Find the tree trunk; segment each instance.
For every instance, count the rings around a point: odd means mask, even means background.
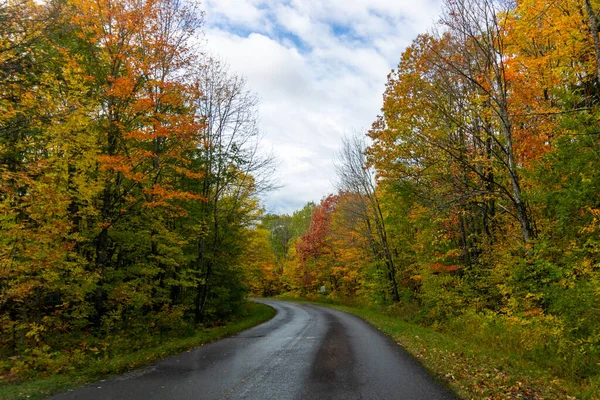
[[[378,201],[374,193],[368,197],[370,197],[375,214],[377,232],[380,237],[381,244],[384,252],[385,261],[389,274],[388,274],[392,291],[392,298],[395,303],[400,301],[398,286],[396,278],[396,268],[387,238],[387,234],[382,212]]]
[[[202,319],[202,300],[204,297],[203,293],[207,288],[205,285],[203,274],[205,254],[205,238],[200,238],[198,245],[198,258],[196,262],[196,266],[197,270],[196,276],[197,280],[196,285],[196,293],[194,301],[194,322],[196,326],[200,324]]]
[[[513,201],[517,218],[521,228],[522,237],[525,244],[528,244],[535,235],[527,208],[522,197],[522,192],[516,163],[514,159],[514,156],[512,140],[512,131],[505,103],[504,101],[501,110],[501,114],[503,129],[503,134],[505,141],[505,153],[507,157],[507,161],[508,171],[512,189]]]

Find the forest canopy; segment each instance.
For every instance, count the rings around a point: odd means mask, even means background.
[[[228,319],[243,307],[247,290],[244,283],[241,256],[261,211],[257,195],[273,187],[269,175],[274,158],[258,152],[257,99],[246,87],[245,80],[230,72],[224,63],[208,55],[198,42],[204,15],[193,3],[178,0],[50,1],[7,0],[0,3],[0,341],[2,357],[27,360],[26,365],[2,364],[17,374],[30,368],[43,369],[35,360],[66,350],[86,352],[92,342],[102,340],[106,354],[118,337],[141,338],[175,332]]]
[[[253,288],[269,295],[277,282],[281,293],[392,307],[394,313],[424,325],[519,352],[527,358],[541,360],[560,375],[582,380],[597,379],[600,356],[600,174],[600,41],[598,37],[600,3],[593,0],[538,1],[446,0],[441,20],[431,32],[418,35],[402,54],[397,67],[389,73],[380,115],[366,133],[346,137],[336,158],[338,191],[292,216],[271,216],[263,221],[275,253]],[[301,232],[288,229],[300,213],[311,213],[310,222]],[[272,270],[279,271],[279,279],[272,279]]]
[[[257,98],[223,62],[207,53],[198,40],[204,16],[194,3],[183,0],[0,0],[0,374],[21,377],[31,370],[55,372],[67,367],[54,361],[64,354],[72,365],[79,354],[108,355],[121,340],[169,336],[226,321],[242,309],[247,295],[305,297],[384,307],[403,318],[442,331],[498,343],[544,363],[559,376],[600,385],[600,51],[599,0],[444,0],[443,13],[435,28],[414,38],[387,77],[380,114],[365,133],[345,137],[336,158],[336,192],[289,215],[265,214],[258,197],[273,188],[274,159],[259,149]]]

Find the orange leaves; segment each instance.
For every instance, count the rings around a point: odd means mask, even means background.
[[[144,191],[152,200],[144,205],[148,207],[155,207],[161,205],[166,205],[166,201],[173,200],[198,200],[205,201],[204,197],[195,193],[176,189],[170,185],[165,185],[155,184],[148,188],[144,189]]]
[[[146,196],[146,200],[143,204],[143,207],[151,209],[160,208],[164,209],[165,212],[172,217],[186,217],[188,214],[185,208],[181,206],[181,202],[192,202],[190,201],[201,202],[206,201],[206,198],[199,194],[193,192],[177,189],[170,185],[162,184],[155,184],[150,187],[142,190]]]
[[[434,264],[429,266],[429,270],[436,272],[453,272],[458,270],[462,267],[456,264],[452,265],[445,265],[440,263],[436,263]]]
[[[513,125],[515,132],[515,149],[520,161],[528,166],[552,150],[556,139],[564,132],[557,127],[562,92],[568,88],[581,83],[582,77],[594,75],[593,44],[585,20],[581,1],[576,0],[554,1],[543,1],[521,0],[509,18],[507,32],[507,46],[512,56],[506,61],[506,75],[511,88],[510,109],[515,121]]]
[[[107,96],[113,96],[124,99],[128,99],[132,98],[135,92],[136,82],[129,76],[124,77],[120,77],[112,78],[109,80],[110,85],[107,91]]]
[[[143,172],[135,171],[132,165],[132,160],[128,157],[121,155],[110,156],[108,155],[98,155],[98,161],[100,164],[100,171],[108,172],[117,173],[123,174],[126,178],[131,180],[135,182],[143,182],[146,176]]]
[[[28,297],[34,293],[35,289],[43,287],[40,281],[30,279],[17,285],[13,285],[7,292],[3,297],[11,300],[17,302],[24,302]]]
[[[75,20],[87,34],[85,38],[98,48],[107,75],[101,96],[106,108],[105,123],[108,127],[103,147],[107,149],[107,153],[98,157],[99,169],[117,184],[111,196],[122,197],[118,185],[127,186],[131,184],[140,189],[134,197],[141,197],[147,208],[166,207],[170,201],[194,201],[203,199],[187,191],[174,190],[176,180],[183,176],[193,179],[198,179],[204,176],[203,172],[191,166],[190,160],[186,159],[196,146],[195,140],[201,127],[196,121],[196,112],[189,101],[197,95],[195,86],[188,83],[178,74],[181,67],[190,67],[195,55],[189,51],[187,44],[191,31],[179,31],[183,25],[197,23],[178,3],[165,0],[122,1],[118,2],[107,1],[89,2],[82,0],[73,0],[79,12]]]

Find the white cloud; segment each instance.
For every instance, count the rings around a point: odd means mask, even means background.
[[[259,107],[260,127],[265,135],[264,146],[276,154],[280,162],[279,176],[286,186],[264,200],[269,211],[289,213],[301,207],[308,201],[316,201],[335,190],[331,183],[334,179],[333,157],[344,133],[368,129],[379,111],[387,73],[398,63],[401,52],[416,36],[431,27],[439,12],[439,0],[327,0],[208,0],[204,5],[206,12],[206,36],[209,48],[230,64],[232,70],[247,78],[248,88],[257,93],[262,102]]]
[[[209,12],[209,24],[224,24],[233,27],[238,27],[254,29],[264,26],[266,16],[265,9],[260,7],[261,2],[252,0],[207,0],[204,5],[205,9]]]

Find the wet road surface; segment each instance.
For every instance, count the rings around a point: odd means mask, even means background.
[[[272,320],[239,334],[160,361],[150,366],[53,397],[57,400],[76,399],[261,399],[283,400],[288,399],[395,399],[418,400],[455,399],[453,395],[433,379],[422,366],[392,340],[360,319],[340,311],[312,305],[270,300],[258,300],[277,309],[278,313]]]

